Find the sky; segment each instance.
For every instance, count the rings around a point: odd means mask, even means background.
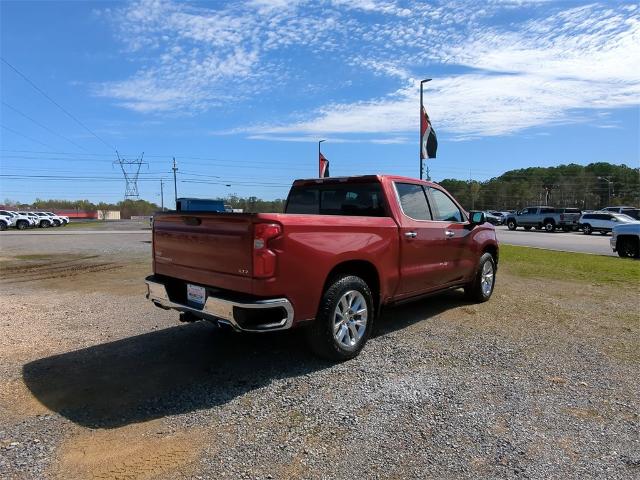
[[[608,162],[640,167],[640,9],[637,2],[524,0],[445,1],[383,0],[255,0],[246,2],[146,0],[130,2],[47,2],[0,1],[0,198],[23,202],[52,198],[115,202],[124,198],[125,184],[115,151],[128,162],[143,156],[138,183],[140,198],[160,204],[160,179],[164,181],[164,206],[173,207],[172,158],[176,158],[178,196],[215,197],[231,195],[284,198],[293,179],[317,176],[319,139],[333,176],[382,173],[419,177],[419,81],[427,77],[423,99],[439,141],[437,158],[427,161],[431,178],[489,179],[511,169],[572,163]]]

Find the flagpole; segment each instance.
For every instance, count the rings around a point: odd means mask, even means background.
[[[420,107],[419,120],[420,118],[419,125],[419,147],[420,169],[420,179],[423,180],[423,170],[422,145],[423,140],[422,138],[423,104],[423,84],[432,80],[429,77],[428,79],[424,79],[420,81]]]
[[[318,141],[318,174],[319,178],[322,177],[322,167],[320,162],[321,148],[321,143],[325,142],[326,140],[323,139]]]

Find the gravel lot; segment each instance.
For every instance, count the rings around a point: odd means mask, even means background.
[[[336,366],[310,356],[298,332],[251,336],[222,331],[206,323],[179,325],[176,314],[155,308],[144,299],[142,279],[149,270],[148,238],[139,234],[104,235],[2,236],[0,257],[0,478],[349,478],[638,478],[640,474],[639,384],[640,319],[637,284],[625,288],[518,277],[502,264],[494,297],[483,305],[467,304],[459,291],[385,311],[376,335],[357,359]]]

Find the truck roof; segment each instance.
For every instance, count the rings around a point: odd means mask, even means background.
[[[361,183],[374,182],[380,182],[384,179],[391,181],[395,181],[415,183],[420,183],[431,186],[437,183],[424,180],[414,179],[416,178],[394,175],[380,174],[378,175],[364,175],[340,177],[312,178],[304,179],[297,179],[293,182],[293,186],[297,186],[319,184],[325,184],[353,182]]]

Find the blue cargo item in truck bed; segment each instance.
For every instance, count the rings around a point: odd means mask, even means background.
[[[176,204],[176,211],[188,211],[211,212],[226,212],[224,202],[221,200],[203,199],[193,198],[178,198]]]

